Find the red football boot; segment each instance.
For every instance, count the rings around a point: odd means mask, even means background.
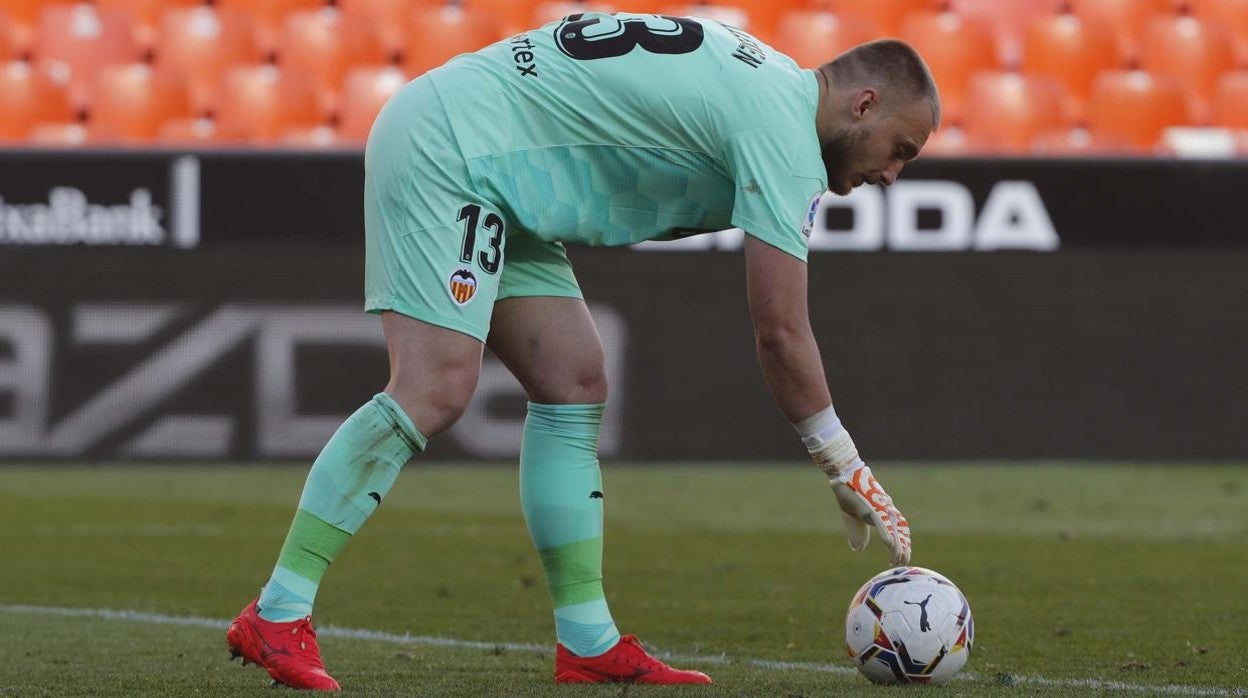
[[[616,646],[604,654],[594,657],[579,657],[568,651],[562,644],[558,644],[555,667],[555,683],[603,683],[620,682],[644,684],[712,684],[711,677],[697,671],[674,669],[648,654],[634,635],[623,635]]]
[[[325,672],[310,617],[291,622],[271,622],[259,617],[257,599],[249,604],[230,625],[226,635],[232,659],[241,656],[244,664],[255,663],[266,669],[274,681],[293,688],[328,691],[340,690],[339,683]]]

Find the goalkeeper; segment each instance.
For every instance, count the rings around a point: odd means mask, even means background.
[[[328,566],[385,498],[403,465],[460,417],[474,391],[485,345],[516,375],[530,398],[520,458],[520,503],[550,589],[557,641],[554,678],[559,683],[633,682],[655,684],[711,683],[704,673],[670,668],[617,628],[604,595],[602,575],[603,490],[597,458],[598,433],[607,397],[603,348],[561,243],[621,245],[736,227],[745,229],[745,291],[765,382],[831,485],[844,516],[851,548],[863,549],[873,529],[896,565],[910,560],[909,525],[864,463],[834,410],[807,312],[807,244],[819,198],[828,190],[843,196],[862,183],[891,185],[941,119],[937,91],[923,60],[908,45],[888,40],[858,46],[817,69],[808,71],[742,31],[706,19],[586,12],[459,57],[408,84],[391,99],[375,122],[365,152],[366,310],[380,314],[390,358],[390,382],[343,423],[315,460],[277,563],[257,600],[247,605],[226,633],[231,652],[266,668],[275,681],[297,688],[336,690],[339,685],[324,669],[310,620],[317,589]]]

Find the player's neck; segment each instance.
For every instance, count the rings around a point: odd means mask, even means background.
[[[818,141],[823,144],[830,140],[837,131],[837,115],[833,103],[834,99],[832,86],[829,77],[824,70],[817,68],[814,71],[817,79],[819,91],[815,117],[815,126]]]

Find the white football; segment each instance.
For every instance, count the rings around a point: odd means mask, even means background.
[[[974,626],[969,605],[962,593],[948,578],[925,568],[909,566],[891,569],[874,576],[861,587],[851,600],[846,619],[846,637],[848,652],[861,673],[874,683],[942,683],[956,674],[967,663],[973,642]]]

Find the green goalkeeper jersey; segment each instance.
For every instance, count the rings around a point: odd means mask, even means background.
[[[476,192],[496,203],[520,231],[545,240],[600,245],[620,245],[735,227],[803,260],[815,203],[827,186],[815,125],[818,84],[814,74],[742,31],[711,20],[653,15],[584,13],[508,38],[474,53],[460,56],[428,74],[441,98]]]

